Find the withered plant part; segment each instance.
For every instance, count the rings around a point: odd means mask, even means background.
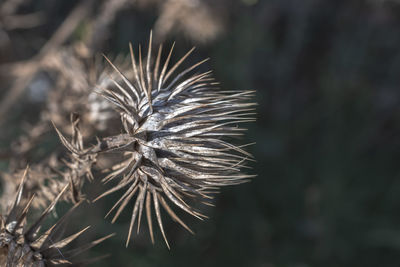
[[[45,107],[41,113],[40,120],[48,126],[51,120],[64,131],[72,132],[64,127],[69,125],[68,119],[71,113],[79,113],[83,123],[83,130],[86,136],[92,135],[96,132],[106,130],[106,127],[111,119],[117,117],[117,114],[111,113],[111,108],[104,107],[100,110],[99,106],[105,106],[102,103],[103,99],[92,97],[93,93],[93,88],[99,83],[104,83],[109,78],[104,76],[107,67],[98,58],[85,55],[85,53],[79,45],[75,47],[66,47],[59,51],[54,52],[50,58],[43,64],[43,68],[52,78],[55,82],[48,94]],[[123,65],[127,65],[126,59],[118,55],[115,59]]]
[[[121,189],[125,190],[118,202],[113,206],[108,215],[119,206],[112,221],[113,223],[131,200],[135,198],[126,245],[128,245],[136,219],[139,232],[143,209],[145,209],[151,239],[154,243],[151,208],[154,208],[158,224],[167,246],[169,246],[163,227],[160,207],[162,206],[171,217],[189,231],[189,227],[175,214],[169,202],[195,217],[202,219],[206,217],[193,207],[199,203],[210,204],[213,195],[220,187],[242,183],[254,176],[241,173],[240,169],[246,167],[245,162],[253,157],[240,147],[227,142],[228,138],[235,137],[243,134],[244,129],[238,127],[239,123],[253,121],[255,103],[251,102],[254,91],[221,91],[209,72],[192,74],[195,69],[208,60],[203,60],[175,74],[176,70],[194,49],[190,51],[171,67],[169,65],[174,45],[170,50],[165,62],[161,64],[162,46],[159,47],[155,61],[152,60],[152,34],[150,40],[146,58],[143,58],[140,45],[138,59],[136,59],[131,44],[130,51],[134,78],[129,81],[118,68],[106,58],[117,73],[123,82],[114,81],[114,88],[101,88],[100,94],[112,103],[120,113],[124,134],[103,138],[89,153],[117,151],[124,156],[123,160],[110,168],[111,172],[103,179],[104,184],[119,178],[118,184],[99,196],[97,200]]]
[[[67,237],[63,237],[66,226],[66,222],[74,211],[81,203],[77,203],[51,227],[44,231],[40,229],[43,225],[43,222],[54,209],[56,204],[68,187],[66,186],[62,189],[52,202],[43,212],[39,218],[30,223],[27,216],[35,196],[35,194],[28,198],[23,197],[24,186],[26,179],[26,170],[23,177],[10,210],[6,216],[1,216],[0,243],[0,265],[8,267],[21,266],[31,266],[35,267],[54,266],[68,266],[72,264],[76,265],[82,263],[91,261],[95,259],[77,261],[77,256],[113,235],[110,235],[86,244],[77,248],[66,250],[67,246],[90,227],[87,227],[78,232]]]
[[[50,136],[51,132],[51,121],[63,131],[72,136],[71,144],[67,146],[70,150],[66,156],[64,152],[55,151],[47,158],[34,163],[29,174],[31,178],[28,183],[28,189],[34,189],[38,196],[33,203],[33,207],[45,207],[67,183],[71,185],[71,193],[65,194],[63,200],[75,202],[82,198],[81,189],[84,180],[81,176],[91,177],[91,167],[97,156],[84,154],[82,130],[78,128],[78,121],[83,121],[83,131],[87,137],[95,132],[105,134],[118,127],[118,113],[113,109],[112,104],[93,91],[96,84],[107,87],[112,86],[112,80],[120,81],[119,75],[107,74],[109,66],[98,58],[92,59],[86,59],[72,49],[66,48],[61,51],[53,53],[53,57],[42,67],[57,81],[57,85],[49,93],[44,108],[39,115],[40,119],[37,123],[26,127],[26,134],[21,136],[10,146],[9,157],[11,174],[2,174],[2,184],[5,189],[1,197],[2,208],[19,184],[20,170],[29,161],[29,152],[36,147],[39,141]],[[118,56],[114,58],[125,70],[130,66],[129,57]],[[81,117],[73,119],[71,128],[69,117],[73,111],[78,111]],[[115,130],[110,133],[120,132]]]
[[[13,171],[25,167],[29,159],[29,152],[36,148],[39,142],[49,137],[54,134],[51,124],[51,120],[58,125],[63,125],[70,135],[69,126],[69,117],[72,112],[78,112],[85,115],[88,111],[88,96],[90,92],[90,87],[97,83],[95,78],[91,79],[91,73],[93,68],[86,66],[86,62],[85,58],[81,57],[75,48],[71,47],[66,47],[60,50],[52,52],[44,62],[40,66],[41,70],[51,78],[47,79],[49,85],[42,100],[43,102],[43,107],[38,116],[38,120],[34,124],[22,125],[25,133],[18,137],[12,144],[8,153],[10,160],[10,170]],[[96,126],[89,121],[85,124],[87,131],[91,134]],[[41,79],[46,79],[45,76]]]
[[[94,179],[92,172],[92,165],[96,162],[97,154],[95,153],[90,153],[90,149],[85,149],[83,145],[83,138],[81,133],[78,127],[79,118],[73,119],[71,115],[72,129],[72,140],[70,141],[63,137],[56,127],[55,128],[59,136],[61,141],[65,147],[70,151],[69,159],[64,161],[65,166],[67,166],[67,171],[61,172],[59,174],[63,177],[63,181],[69,183],[72,200],[75,203],[82,199],[81,191],[85,178],[91,181]]]
[[[111,86],[111,79],[120,79],[115,75],[111,75],[107,74],[109,66],[104,64],[100,57],[85,57],[78,46],[74,48],[70,47],[66,47],[59,51],[55,51],[43,65],[43,70],[50,76],[52,81],[55,81],[48,92],[45,100],[44,107],[40,112],[38,121],[30,125],[24,125],[25,134],[21,135],[12,144],[7,154],[10,160],[10,168],[11,172],[23,168],[29,162],[29,153],[37,147],[38,143],[54,134],[51,122],[57,125],[61,131],[66,132],[71,135],[69,119],[71,113],[76,113],[80,114],[81,126],[81,131],[84,136],[91,136],[95,133],[105,135],[115,133],[109,129],[114,129],[119,126],[118,119],[118,113],[112,108],[112,104],[94,92],[94,89],[97,84],[107,87]],[[124,70],[129,68],[129,58],[119,55],[114,58],[121,65]]]
[[[40,209],[46,208],[49,203],[50,203],[68,183],[60,182],[57,173],[53,172],[54,167],[50,167],[55,161],[54,157],[50,157],[50,159],[46,162],[32,166],[27,174],[27,178],[24,184],[23,198],[28,198],[31,194],[31,192],[35,192],[36,197],[34,199],[31,206],[36,209],[42,208]],[[22,181],[24,170],[19,170],[12,173],[1,173],[2,188],[2,192],[0,200],[1,206],[1,212],[2,214],[6,213],[8,207],[10,207],[14,200],[14,195]],[[66,198],[69,194],[63,194],[62,198]]]
[[[93,181],[92,167],[95,163],[97,158],[97,153],[88,153],[89,149],[83,147],[83,138],[78,126],[79,118],[71,116],[71,128],[72,136],[70,141],[63,137],[56,127],[55,129],[60,135],[60,139],[64,146],[68,149],[68,153],[64,158],[58,159],[54,154],[46,160],[32,166],[28,175],[30,179],[26,182],[26,186],[28,193],[32,191],[36,193],[36,197],[32,203],[32,207],[37,208],[43,208],[49,204],[58,194],[63,187],[68,186],[69,190],[62,196],[62,200],[69,202],[76,203],[86,198],[82,193],[82,188],[85,180]],[[4,191],[0,199],[2,208],[10,202],[10,196],[20,182],[19,176],[22,174],[18,171],[13,174],[2,174]]]
[[[107,131],[107,127],[112,119],[118,118],[118,114],[112,109],[110,104],[104,105],[104,99],[94,92],[95,85],[111,86],[111,79],[121,80],[117,75],[107,75],[109,66],[104,64],[99,57],[87,56],[80,45],[73,47],[65,47],[59,51],[55,51],[49,59],[43,65],[43,70],[49,74],[55,82],[48,94],[48,96],[45,107],[40,116],[42,122],[47,124],[51,121],[70,134],[68,120],[71,113],[76,113],[80,115],[85,136],[90,136],[97,132]],[[114,58],[121,66],[125,71],[129,66],[129,58],[119,55]],[[129,72],[128,77],[132,76]]]

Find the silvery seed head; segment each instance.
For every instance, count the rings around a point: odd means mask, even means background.
[[[129,79],[110,61],[106,58],[123,82],[114,82],[114,89],[100,87],[100,94],[114,104],[120,115],[124,131],[121,135],[109,138],[110,143],[119,141],[121,145],[117,148],[124,155],[124,159],[113,167],[109,175],[104,178],[104,183],[116,179],[118,184],[98,197],[98,199],[118,190],[124,190],[120,199],[113,207],[110,212],[119,206],[114,217],[113,223],[125,207],[132,201],[132,214],[127,241],[128,246],[135,221],[139,230],[142,213],[145,208],[151,238],[154,243],[151,210],[154,206],[157,221],[167,246],[169,247],[165,234],[161,217],[161,206],[176,221],[191,232],[189,228],[173,211],[171,204],[200,219],[206,217],[196,209],[197,203],[209,204],[214,194],[220,187],[242,183],[253,176],[241,172],[251,155],[240,147],[229,142],[235,137],[243,134],[244,129],[237,125],[253,121],[255,103],[251,102],[255,91],[228,91],[219,89],[211,74],[211,71],[196,73],[197,68],[208,60],[206,59],[178,72],[178,68],[194,49],[185,54],[178,62],[170,67],[170,61],[174,46],[169,51],[165,61],[161,63],[162,51],[161,44],[153,60],[152,39],[151,35],[146,57],[143,57],[140,45],[137,59],[130,44],[133,79]]]

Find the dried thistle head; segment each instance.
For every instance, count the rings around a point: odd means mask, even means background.
[[[41,266],[62,266],[74,264],[78,264],[75,257],[111,236],[110,235],[79,247],[67,250],[65,249],[72,241],[76,239],[90,227],[87,227],[76,233],[67,237],[62,237],[66,227],[66,220],[70,217],[72,212],[78,207],[80,203],[75,205],[51,227],[44,231],[40,229],[43,225],[44,221],[53,210],[56,204],[68,187],[66,185],[52,202],[43,212],[39,218],[32,222],[28,222],[27,214],[35,197],[35,194],[29,198],[23,197],[24,186],[26,179],[26,170],[23,177],[10,210],[6,216],[1,216],[0,221],[0,265],[9,267],[16,266]]]
[[[184,60],[192,53],[192,49],[170,68],[169,65],[174,46],[170,50],[164,64],[161,63],[162,45],[159,48],[154,62],[152,56],[152,34],[147,51],[147,56],[143,59],[140,45],[138,59],[136,59],[131,44],[130,49],[133,78],[129,80],[113,63],[106,58],[120,77],[121,82],[114,81],[114,89],[102,87],[100,93],[113,104],[120,113],[124,133],[117,136],[107,138],[105,144],[120,143],[118,149],[124,156],[124,160],[113,166],[111,172],[102,181],[107,182],[117,179],[118,184],[98,197],[96,200],[121,189],[126,190],[107,215],[120,205],[113,219],[113,223],[131,200],[135,198],[127,241],[128,245],[134,225],[137,219],[137,231],[139,231],[142,213],[145,208],[152,243],[154,243],[151,210],[154,206],[157,221],[167,246],[169,247],[163,228],[160,205],[176,221],[189,231],[192,232],[189,228],[175,213],[169,203],[200,219],[206,217],[193,207],[198,203],[210,204],[213,195],[220,187],[242,183],[253,175],[242,174],[241,170],[251,155],[238,146],[230,144],[227,140],[242,134],[244,129],[238,127],[239,123],[253,121],[255,103],[251,101],[254,91],[221,91],[211,76],[211,71],[193,74],[197,67],[208,60],[203,60],[184,70],[179,73],[175,73]],[[196,204],[191,205],[189,201]]]
[[[85,180],[93,181],[92,166],[96,163],[97,157],[97,153],[88,153],[89,149],[84,147],[82,134],[78,126],[79,121],[79,117],[71,115],[71,129],[72,135],[70,140],[64,137],[57,128],[55,128],[64,146],[68,149],[68,153],[62,157],[54,153],[31,167],[28,174],[29,179],[25,182],[25,198],[31,192],[35,192],[36,196],[32,204],[32,208],[45,208],[59,193],[64,187],[68,185],[69,189],[67,193],[63,194],[61,200],[68,202],[77,203],[85,198],[82,190]],[[23,170],[19,170],[11,174],[3,173],[0,180],[3,187],[3,192],[0,198],[1,208],[2,212],[12,201],[13,194],[20,184]]]
[[[70,141],[65,138],[58,129],[54,126],[54,127],[57,132],[62,143],[69,151],[69,156],[68,160],[64,160],[63,162],[67,169],[66,171],[60,172],[60,176],[62,176],[62,181],[70,185],[71,198],[72,202],[76,203],[85,197],[82,196],[81,190],[84,184],[85,178],[91,182],[94,178],[92,172],[92,166],[96,161],[97,157],[97,153],[90,153],[90,148],[84,148],[83,141],[83,137],[78,126],[79,122],[79,117],[75,117],[74,115],[71,115],[72,137]]]

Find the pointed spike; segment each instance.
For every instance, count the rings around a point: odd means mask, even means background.
[[[90,228],[90,226],[87,226],[87,227],[76,233],[53,244],[48,247],[51,248],[57,248],[59,249],[64,247],[81,235],[84,232]]]
[[[174,79],[168,86],[166,90],[169,91],[174,84],[181,78],[188,73],[197,67],[206,62],[210,59],[208,58],[205,59],[195,64],[183,71],[178,74]]]
[[[159,204],[158,199],[158,194],[154,189],[153,194],[153,200],[155,208],[157,220],[162,234],[165,242],[169,250],[170,250],[170,247],[164,231],[164,230],[161,217]]]
[[[158,91],[160,90],[162,85],[164,82],[164,76],[170,60],[175,44],[175,42],[174,42],[171,48],[167,58],[165,62],[161,73],[160,78],[158,82]]]
[[[89,243],[82,246],[78,247],[74,249],[69,250],[65,252],[63,252],[63,255],[67,258],[71,258],[75,257],[84,252],[99,244],[108,239],[116,235],[113,233],[108,235],[93,241]]]
[[[129,43],[130,55],[131,56],[132,68],[135,76],[136,82],[138,85],[140,90],[143,91],[143,89],[140,81],[139,74],[138,69],[137,71],[137,66],[134,53],[132,46],[132,43]],[[138,101],[141,97],[141,96],[140,92],[136,92],[138,93]]]
[[[202,73],[189,78],[186,80],[182,82],[174,88],[169,97],[168,96],[168,100],[172,99],[174,96],[180,93],[188,88],[192,85],[200,81],[206,77],[210,76],[208,75],[213,71],[208,71],[203,73]]]
[[[139,197],[142,193],[143,188],[140,188],[140,192],[139,195],[136,200],[133,210],[129,228],[128,235],[126,243],[126,247],[128,247],[132,232],[133,226],[135,222],[137,216],[138,210],[140,203],[141,199]]]
[[[171,217],[188,231],[192,234],[194,235],[194,232],[180,219],[170,207],[162,196],[159,196],[160,198],[161,203],[164,208]]]
[[[138,187],[135,187],[133,191],[128,195],[122,203],[120,207],[118,209],[111,222],[114,223],[115,223],[121,213],[124,209],[128,203],[133,197],[138,189]]]
[[[140,83],[141,81],[143,91],[148,101],[149,109],[150,107],[150,111],[152,114],[152,105],[151,94],[150,96],[149,91],[146,87],[146,85],[144,79],[143,67],[142,60],[141,47],[139,44],[139,60],[140,78]]]
[[[151,215],[151,196],[150,192],[147,192],[146,203],[146,213],[148,225],[149,231],[150,236],[152,244],[154,245],[154,238],[152,222]]]
[[[18,217],[17,222],[14,227],[13,231],[10,233],[14,233],[15,230],[19,228],[19,226],[24,219],[25,219],[30,207],[35,196],[35,194],[33,194],[31,198],[29,200],[25,207],[21,213]]]
[[[61,142],[69,151],[78,155],[82,154],[81,153],[81,152],[74,147],[70,141],[68,141],[58,129],[53,121],[52,122],[53,126],[57,133]]]
[[[33,239],[33,236],[36,231],[40,226],[42,222],[54,208],[56,204],[67,189],[69,186],[69,184],[67,184],[56,197],[50,205],[45,209],[40,217],[36,221],[29,229],[26,233],[26,237],[29,239]]]
[[[121,77],[124,82],[132,91],[133,92],[137,90],[134,87],[129,81],[126,77],[112,62],[103,54],[102,54],[103,56],[106,60],[111,66]]]
[[[150,68],[150,64],[152,45],[152,30],[150,33],[150,37],[148,50],[146,68],[147,86],[147,90],[148,100],[151,114],[153,112],[152,107],[152,84]]]
[[[158,84],[159,66],[161,57],[162,49],[162,43],[159,47],[159,48],[156,60],[154,71],[154,81],[157,85]]]
[[[139,214],[137,228],[137,233],[139,233],[141,222],[142,213],[143,209],[143,205],[145,200],[146,195],[145,194],[147,190],[147,178],[146,176],[146,181],[143,186],[143,190],[139,196],[137,196],[141,198],[139,209]]]
[[[176,205],[186,212],[195,217],[201,220],[203,220],[203,218],[202,218],[204,215],[195,211],[193,211],[187,203],[183,201],[171,187],[165,182],[162,182],[160,183],[162,187],[164,192],[169,199]]]
[[[139,74],[140,79],[139,81],[141,84],[143,93],[146,94],[147,94],[147,92],[146,87],[144,83],[144,78],[143,67],[142,60],[141,45],[139,44]]]
[[[24,187],[28,170],[29,169],[29,165],[28,164],[24,171],[20,184],[17,191],[16,197],[13,204],[11,209],[10,210],[9,215],[6,221],[6,225],[7,224],[11,221],[9,220],[14,220],[14,218],[16,215],[16,209],[18,205],[19,205],[21,200]]]
[[[52,226],[44,233],[33,242],[32,241],[31,246],[39,250],[46,248],[49,242],[53,243],[53,240],[58,240],[58,237],[62,237],[62,233],[58,234],[58,232],[62,226],[76,209],[78,207],[84,202],[82,201],[81,201],[77,203],[72,207]]]
[[[164,80],[163,83],[166,81],[181,64],[195,49],[195,47],[194,47],[191,49],[171,68],[166,75]]]
[[[100,199],[108,195],[121,189],[127,185],[129,183],[127,182],[123,182],[125,183],[121,183],[114,187],[108,190],[97,197],[93,200],[92,201],[93,203],[98,201]]]
[[[133,183],[129,188],[123,195],[113,206],[105,216],[104,218],[107,218],[116,207],[130,195],[133,190],[135,190],[136,186],[136,183]],[[128,202],[130,200],[129,198]]]

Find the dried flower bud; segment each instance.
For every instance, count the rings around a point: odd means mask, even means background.
[[[90,227],[87,227],[80,231],[68,237],[62,237],[66,220],[70,217],[72,212],[79,206],[79,203],[75,205],[51,227],[45,231],[40,231],[44,221],[54,208],[56,204],[67,188],[67,185],[43,212],[41,216],[34,222],[28,223],[27,215],[35,195],[29,198],[24,198],[23,193],[27,169],[26,170],[16,195],[15,200],[7,216],[0,218],[0,265],[9,267],[14,266],[32,266],[36,267],[53,266],[61,266],[73,264],[78,264],[75,257],[113,235],[110,235],[87,244],[81,247],[65,251],[64,249]]]
[[[174,46],[170,50],[166,61],[161,65],[162,46],[159,47],[156,59],[152,63],[152,34],[149,43],[147,58],[143,59],[140,45],[138,62],[130,45],[133,79],[129,80],[119,69],[106,58],[120,77],[121,82],[114,81],[114,89],[102,87],[100,94],[112,103],[120,113],[123,126],[123,134],[105,139],[103,145],[109,149],[118,149],[124,156],[124,160],[112,167],[112,172],[102,181],[107,182],[121,177],[117,185],[99,196],[96,200],[125,187],[125,192],[112,208],[110,212],[120,205],[112,221],[117,219],[121,212],[136,195],[127,241],[128,245],[135,222],[139,231],[142,212],[145,207],[152,242],[154,242],[151,214],[151,208],[153,203],[159,227],[168,247],[168,242],[163,229],[160,209],[161,205],[173,219],[191,232],[187,225],[176,215],[167,202],[171,202],[186,212],[200,219],[206,217],[189,204],[188,200],[198,203],[208,203],[219,187],[241,183],[254,176],[241,173],[240,170],[251,156],[239,146],[229,143],[227,139],[243,134],[243,129],[236,124],[253,121],[255,103],[251,102],[254,91],[221,91],[211,76],[211,71],[197,74],[191,74],[197,67],[207,61],[207,59],[201,61],[175,75],[176,70],[194,49],[192,49],[169,69],[169,65]]]
[[[83,198],[81,192],[85,178],[89,180],[93,180],[94,178],[92,172],[92,165],[96,162],[97,154],[95,153],[90,153],[90,148],[84,148],[83,142],[83,138],[78,126],[79,118],[71,115],[72,132],[72,140],[68,141],[61,133],[55,126],[55,128],[63,145],[69,150],[69,161],[65,160],[64,163],[67,167],[67,171],[59,173],[63,178],[64,183],[70,183],[70,190],[73,202],[78,202]]]

